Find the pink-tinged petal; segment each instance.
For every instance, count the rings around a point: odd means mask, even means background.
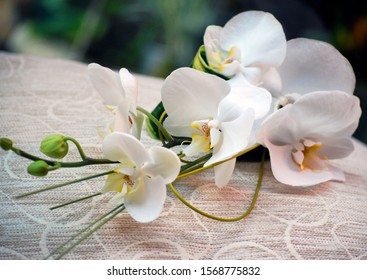
[[[279,66],[283,61],[286,54],[286,38],[281,24],[276,20],[274,16],[269,13],[258,11],[249,11],[238,14],[226,23],[221,32],[220,43],[221,47],[228,52],[234,45],[241,49],[242,57],[242,64],[245,66],[256,65]]]
[[[315,91],[320,91],[337,90],[352,94],[355,87],[355,76],[352,67],[347,59],[337,50],[331,45],[325,42],[315,40],[300,38],[291,40],[287,42],[287,54],[283,64],[278,68],[282,81],[282,94],[297,92],[296,93],[304,94]]]
[[[215,183],[219,188],[223,187],[228,184],[229,180],[230,180],[233,173],[235,167],[236,159],[232,159],[232,160],[227,161],[214,167],[215,177]]]
[[[339,138],[342,137],[351,136],[358,124],[361,114],[361,110],[358,98],[343,92],[337,91],[326,91],[324,92],[315,92],[307,94],[298,99],[295,104],[291,105],[289,112],[288,117],[297,123],[297,132],[298,136],[308,136],[309,138],[316,137],[317,142],[319,137],[325,137],[323,138],[335,137]]]
[[[298,125],[296,121],[289,116],[289,112],[294,105],[287,105],[281,109],[269,115],[265,119],[260,125],[257,131],[256,138],[256,142],[265,145],[264,140],[266,138],[270,139],[274,144],[279,145],[285,145],[290,143],[294,143],[300,140],[298,133]],[[259,125],[259,123],[256,124]]]
[[[180,161],[177,155],[172,151],[166,148],[156,146],[152,146],[148,151],[153,161],[149,163],[145,168],[145,170],[149,175],[153,177],[155,176],[159,176],[163,179],[166,184],[170,183],[174,181],[178,175],[180,170]]]
[[[121,192],[123,186],[124,180],[124,175],[122,174],[116,173],[112,173],[108,175],[104,186],[102,190],[102,193],[106,193],[111,191],[120,192]]]
[[[158,176],[157,177],[149,178],[148,177],[140,178],[133,190],[129,192],[125,195],[125,207],[128,212],[136,221],[145,223],[150,222],[158,218],[162,211],[163,207],[166,197],[166,186],[163,179]]]
[[[325,170],[319,171],[313,171],[309,169],[300,170],[300,169],[294,162],[292,158],[292,153],[293,147],[290,145],[278,146],[273,144],[267,139],[265,139],[265,144],[268,148],[270,153],[271,165],[272,171],[275,178],[281,183],[293,186],[310,186],[314,185],[331,180],[342,180],[341,173],[334,167],[327,166],[329,167]]]
[[[129,111],[136,115],[136,111],[138,92],[138,88],[136,78],[125,68],[121,68],[119,72],[119,76],[121,81],[122,86],[126,94],[126,96],[130,101],[131,102],[130,106]]]
[[[358,98],[349,94],[337,91],[331,91],[327,92],[315,92],[307,94],[298,99],[295,104],[286,106],[269,116],[263,123],[258,133],[257,138],[261,144],[265,136],[273,143],[279,145],[294,143],[304,138],[314,139],[316,141],[321,141],[323,145],[327,144],[328,139],[334,138],[336,139],[351,136],[358,124],[361,112]]]
[[[219,77],[196,70],[189,68],[181,68],[171,73],[166,79],[162,87],[162,101],[168,115],[167,121],[164,124],[171,133],[176,136],[192,136],[190,135],[183,135],[181,131],[188,132],[193,132],[188,128],[192,121],[210,119],[216,117],[219,102],[230,92],[230,88],[229,84]]]
[[[125,133],[117,132],[113,132],[104,139],[103,144],[103,151],[106,158],[112,161],[118,161],[120,162],[131,161],[136,164],[139,168],[146,162],[152,161],[149,154],[146,150],[141,142],[131,135]]]
[[[328,137],[330,138],[324,139],[319,139],[319,141],[324,144],[323,145],[319,152],[320,155],[324,155],[329,159],[337,159],[344,158],[350,155],[354,150],[354,145],[350,137],[338,138]]]
[[[117,106],[124,97],[125,94],[120,81],[118,74],[110,69],[102,66],[96,63],[92,63],[88,65],[88,71],[90,79],[94,87],[98,92],[103,99],[105,105],[112,106]]]

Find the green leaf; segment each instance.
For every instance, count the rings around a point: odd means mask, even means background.
[[[160,139],[159,135],[159,131],[157,125],[155,125],[148,117],[146,120],[146,125],[148,132],[153,139]],[[164,112],[165,112],[165,109],[162,102],[160,102],[153,110],[151,113],[153,116],[159,120]],[[163,120],[168,116],[166,115]]]

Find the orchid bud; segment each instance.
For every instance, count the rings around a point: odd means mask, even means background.
[[[0,146],[3,150],[7,151],[11,149],[13,145],[13,144],[12,140],[11,140],[7,138],[1,138],[0,141]]]
[[[67,141],[66,142],[66,137],[60,134],[55,134],[45,137],[42,141],[40,147],[40,151],[46,155],[52,158],[60,159],[66,156],[68,152],[69,148]]]
[[[28,173],[35,176],[45,176],[47,175],[49,170],[49,166],[46,162],[42,160],[37,160],[39,161],[35,161],[30,164],[27,169]]]

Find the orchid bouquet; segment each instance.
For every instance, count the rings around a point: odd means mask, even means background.
[[[49,135],[41,142],[40,151],[50,158],[44,159],[28,153],[15,147],[9,138],[1,138],[0,143],[3,148],[33,161],[28,167],[28,173],[37,176],[45,176],[51,171],[66,167],[78,167],[94,164],[103,164],[111,166],[110,170],[72,181],[40,189],[18,196],[22,197],[102,176],[108,176],[100,192],[53,207],[58,208],[110,192],[116,193],[110,201],[114,208],[77,233],[50,254],[47,258],[60,258],[103,225],[122,211],[126,211],[138,222],[151,222],[159,216],[164,206],[168,186],[183,203],[195,211],[207,217],[221,221],[235,221],[246,217],[254,207],[260,188],[266,151],[269,151],[272,173],[280,183],[297,187],[309,186],[332,180],[345,181],[344,172],[333,166],[331,160],[347,157],[353,150],[352,135],[358,125],[361,112],[358,98],[353,95],[355,80],[353,69],[347,60],[330,44],[315,40],[300,38],[287,41],[281,24],[269,13],[258,11],[248,11],[236,15],[223,26],[208,26],[204,35],[204,45],[200,47],[190,67],[176,69],[164,81],[161,92],[161,102],[151,113],[137,105],[137,80],[127,69],[123,68],[117,73],[96,63],[88,64],[88,71],[91,82],[102,98],[105,107],[113,113],[113,120],[105,130],[101,131],[104,159],[88,158],[78,142],[71,137],[57,134]],[[230,218],[218,217],[205,212],[188,203],[173,186],[173,182],[213,167],[215,184],[220,188],[227,186],[235,167],[236,159],[254,149],[264,151],[261,161],[257,186],[250,206],[241,216]],[[68,154],[70,141],[77,146],[81,159],[77,162],[59,161]],[[162,143],[146,148],[141,140],[141,131],[145,127],[151,136]]]

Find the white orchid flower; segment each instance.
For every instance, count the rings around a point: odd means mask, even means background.
[[[154,146],[147,150],[139,140],[129,134],[118,132],[113,132],[104,139],[103,144],[103,151],[107,159],[121,162],[120,166],[115,169],[115,173],[109,174],[102,192],[119,192],[111,200],[112,204],[118,205],[124,203],[127,211],[134,219],[140,222],[149,222],[157,218],[161,212],[166,198],[166,184],[173,182],[179,173],[180,167],[180,161],[176,154],[170,150],[162,147]]]
[[[259,11],[249,11],[238,14],[228,21],[223,27],[211,25],[207,27],[204,36],[204,42],[206,54],[209,66],[213,69],[229,78],[242,80],[253,85],[258,85],[262,83],[263,79],[270,73],[277,72],[273,68],[279,66],[284,60],[286,53],[286,38],[282,27],[272,14]]]
[[[308,93],[316,91],[324,91],[337,90],[352,94],[354,90],[356,79],[352,67],[348,61],[341,53],[328,43],[316,40],[301,38],[297,38],[287,42],[287,53],[284,62],[277,69],[281,81],[269,81],[265,87],[269,89],[275,98],[274,105],[277,108],[296,101],[301,96]]]
[[[258,133],[258,140],[268,148],[270,153],[272,171],[276,179],[282,183],[295,186],[308,186],[331,180],[345,181],[343,172],[332,165],[329,160],[343,158],[349,155],[354,149],[351,137],[357,126],[361,113],[358,97],[339,91],[312,92],[299,98],[297,102],[291,105],[287,105],[274,113],[264,121]]]
[[[214,167],[216,185],[221,187],[227,184],[233,172],[236,159],[228,160],[248,147],[253,121],[266,113],[270,106],[271,96],[266,90],[255,87],[245,87],[232,90],[228,83],[219,77],[189,68],[180,68],[167,77],[162,87],[162,101],[168,116],[163,124],[172,135],[177,136],[192,137],[192,143],[183,151],[187,156],[203,152],[212,152],[211,158],[206,162],[205,166],[227,160],[228,161]]]
[[[140,132],[142,117],[136,110],[138,92],[136,78],[125,68],[121,68],[118,73],[106,67],[104,67],[96,63],[92,63],[88,65],[88,72],[93,85],[102,98],[105,106],[115,114],[114,127],[114,131],[130,133],[132,129],[132,134],[140,138]]]

